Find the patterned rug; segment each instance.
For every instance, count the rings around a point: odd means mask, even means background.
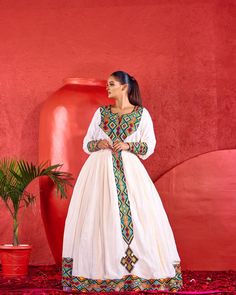
[[[4,278],[1,274],[1,268],[0,271],[0,294],[7,295],[30,294],[34,295],[47,294],[57,295],[58,294],[74,294],[72,293],[67,293],[62,291],[61,282],[61,269],[53,265],[51,266],[30,266],[28,277],[11,279]],[[231,295],[236,294],[236,271],[182,271],[184,285],[181,292],[175,292],[175,294],[206,294]],[[154,291],[147,292],[121,292],[129,295],[138,294],[156,294],[160,295],[168,294],[172,294],[174,293],[161,291],[160,292]],[[118,293],[114,292],[112,293],[116,294]]]

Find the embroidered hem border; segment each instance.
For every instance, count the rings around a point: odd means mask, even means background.
[[[82,277],[72,276],[73,258],[63,258],[62,271],[62,285],[65,287],[71,287],[72,291],[89,292],[103,292],[126,291],[134,291],[138,290],[142,291],[149,290],[161,290],[170,291],[174,292],[180,290],[183,284],[182,279],[181,268],[180,264],[174,265],[176,271],[176,275],[172,278],[156,279],[146,279],[133,275],[127,275],[119,279],[113,279],[99,280],[91,279]]]

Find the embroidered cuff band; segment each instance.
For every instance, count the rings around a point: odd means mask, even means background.
[[[98,145],[98,143],[102,140],[91,140],[93,141],[89,141],[87,145],[88,151],[91,152],[95,152],[99,150]]]
[[[128,150],[133,153],[135,154],[144,155],[147,153],[148,149],[148,147],[146,143],[144,142],[128,142],[129,148]]]

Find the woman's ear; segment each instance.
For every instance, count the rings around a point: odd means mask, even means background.
[[[122,87],[122,91],[128,91],[128,84],[123,84],[121,85]]]

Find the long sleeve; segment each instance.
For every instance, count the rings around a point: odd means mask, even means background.
[[[98,135],[98,130],[101,119],[100,111],[99,107],[94,114],[88,129],[87,132],[86,136],[84,137],[83,144],[83,149],[86,153],[90,154],[98,150],[96,145],[99,140]]]
[[[134,142],[127,142],[129,145],[129,151],[138,155],[143,160],[148,158],[154,151],[156,144],[156,140],[154,131],[153,124],[151,117],[148,111],[144,108],[143,111],[142,119],[140,123],[140,131],[141,135],[140,137],[140,141]]]

